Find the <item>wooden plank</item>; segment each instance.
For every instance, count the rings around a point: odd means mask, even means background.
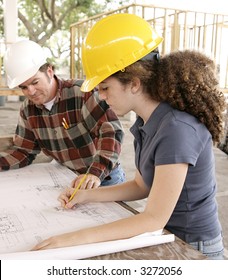
[[[22,91],[20,90],[22,89],[10,89],[6,87],[0,87],[0,96],[6,96],[13,95],[22,96],[24,95]]]

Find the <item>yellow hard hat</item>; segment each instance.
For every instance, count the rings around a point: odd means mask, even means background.
[[[95,24],[88,33],[82,45],[82,62],[83,68],[86,78],[80,89],[85,92],[90,91],[98,85],[102,81],[111,75],[140,59],[155,49],[163,40],[147,21],[136,15],[123,13],[121,14],[113,14],[102,19]]]

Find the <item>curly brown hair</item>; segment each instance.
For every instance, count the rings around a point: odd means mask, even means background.
[[[159,60],[140,60],[125,68],[123,72],[119,71],[113,75],[122,83],[125,84],[129,83],[133,77],[138,77],[146,93],[153,99],[157,101],[169,103],[172,107],[195,116],[198,120],[204,124],[210,132],[214,143],[219,142],[223,132],[223,114],[226,104],[224,95],[219,89],[219,84],[217,76],[217,67],[213,60],[212,60],[201,52],[190,50],[185,50],[183,51],[176,51],[164,56]]]

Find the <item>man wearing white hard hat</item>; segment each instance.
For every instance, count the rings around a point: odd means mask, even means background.
[[[24,167],[32,163],[35,158],[41,151],[46,155],[52,158],[76,172],[79,176],[72,182],[72,186],[76,187],[86,173],[87,175],[81,187],[82,188],[95,188],[103,184],[103,186],[117,184],[125,180],[125,176],[118,160],[121,149],[123,137],[123,130],[117,115],[111,110],[105,101],[99,100],[98,93],[93,91],[85,93],[80,92],[81,80],[63,80],[56,76],[52,65],[47,62],[47,58],[41,46],[34,42],[29,40],[24,40],[15,43],[8,49],[4,58],[4,64],[9,88],[20,87],[26,98],[20,109],[19,119],[15,134],[14,147],[11,149],[0,154],[0,171]]]

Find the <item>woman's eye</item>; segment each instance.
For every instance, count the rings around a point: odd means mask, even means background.
[[[99,87],[98,90],[99,92],[103,92],[107,90],[109,88],[105,87]]]

